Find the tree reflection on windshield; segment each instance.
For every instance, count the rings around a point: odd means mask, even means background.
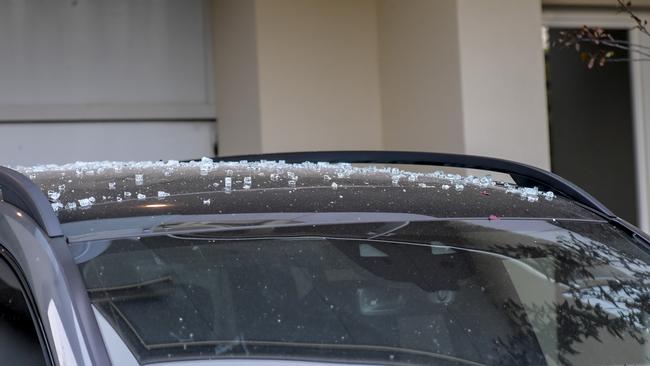
[[[491,250],[514,258],[527,259],[546,258],[550,260],[535,261],[538,270],[546,275],[549,280],[555,282],[562,291],[553,302],[535,303],[529,304],[511,299],[506,300],[504,309],[518,325],[525,339],[542,334],[556,334],[557,361],[564,365],[574,365],[573,358],[580,354],[581,345],[591,339],[612,347],[612,337],[622,342],[636,342],[641,346],[648,342],[650,305],[650,268],[648,264],[612,246],[570,233],[557,237],[556,243],[561,246],[533,246],[529,244],[509,245],[494,245]],[[520,338],[501,340],[506,347],[499,348],[507,354],[511,350],[526,349],[513,346]],[[642,353],[640,362],[649,362],[650,358]],[[612,353],[620,351],[613,347]],[[508,355],[518,358],[522,355]]]

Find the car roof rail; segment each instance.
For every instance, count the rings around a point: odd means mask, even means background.
[[[578,186],[555,174],[529,165],[503,159],[469,155],[423,152],[391,151],[315,151],[309,152],[275,153],[219,157],[215,158],[216,161],[237,161],[282,160],[288,163],[312,162],[347,163],[399,164],[418,165],[430,165],[494,171],[509,174],[518,186],[537,186],[554,192],[581,204],[611,218],[617,216],[596,199]]]
[[[38,186],[27,177],[19,172],[12,169],[0,166],[0,200],[8,203],[20,209],[32,218],[42,229],[51,238],[62,236],[63,234],[60,223],[48,199]]]

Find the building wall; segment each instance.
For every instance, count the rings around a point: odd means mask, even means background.
[[[59,163],[80,160],[101,160],[188,159],[212,155],[215,138],[212,47],[212,32],[208,10],[213,0],[111,0],[86,0],[82,1],[2,1],[0,7],[0,164],[22,164]]]
[[[222,155],[230,155],[262,153],[262,142],[259,79],[257,49],[257,28],[255,14],[255,0],[238,0],[236,1],[214,1],[213,11],[215,76],[215,102],[218,118],[218,152]]]
[[[456,0],[378,0],[378,24],[380,72],[384,148],[396,150],[413,150],[461,153],[465,152],[460,76],[460,59],[457,35],[458,24]]]
[[[232,5],[241,0],[215,0],[217,9],[239,9],[237,13],[216,15],[216,65],[239,65],[217,71],[216,94],[225,96],[218,104],[217,116],[220,124],[221,154],[302,150],[353,149],[397,149],[479,154],[522,161],[549,169],[549,153],[541,31],[541,0],[435,0],[245,0],[243,5]]]
[[[550,168],[550,160],[541,33],[541,5],[539,1],[499,0],[450,0],[438,1],[416,0],[379,0],[379,38],[384,144],[385,148],[463,153],[498,157],[526,162],[546,169]]]
[[[381,149],[381,122],[379,81],[378,77],[376,4],[374,0],[263,0],[257,2],[256,14],[257,22],[263,152],[273,152],[291,150],[346,149]]]
[[[215,39],[217,114],[219,122],[220,155],[298,150],[349,149],[382,149],[381,124],[376,6],[374,0],[243,0],[215,0]]]
[[[465,147],[468,154],[485,155],[511,159],[529,163],[550,170],[550,156],[543,48],[541,34],[541,5],[539,1],[503,0],[458,0],[458,24]]]
[[[215,127],[214,122],[133,122],[126,121],[122,122],[75,122],[63,123],[53,122],[31,123],[24,122],[12,123],[0,123],[0,165],[30,165],[44,163],[66,163],[74,161],[115,160],[131,161],[135,160],[184,159],[192,159],[212,155]]]

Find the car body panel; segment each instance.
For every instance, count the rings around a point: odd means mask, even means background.
[[[13,206],[0,201],[0,244],[11,254],[28,284],[35,303],[51,356],[58,365],[109,365],[106,351],[94,317],[88,317],[90,309],[85,289],[80,279],[78,270],[63,238],[48,239],[37,224],[27,215]]]

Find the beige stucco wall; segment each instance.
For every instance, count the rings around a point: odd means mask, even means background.
[[[382,141],[376,5],[374,0],[215,0],[215,53],[217,108],[219,124],[219,151],[221,155],[298,150],[355,149],[382,149]]]
[[[377,50],[377,28],[375,0],[263,0],[258,2],[256,7],[262,126],[262,149],[266,152],[293,150],[336,149],[381,149],[381,124]]]
[[[379,0],[378,6],[380,78],[381,82],[383,140],[385,149],[452,152],[461,154],[465,151],[461,97],[460,66],[457,32],[456,0]]]
[[[260,96],[257,54],[257,44],[256,21],[253,15],[255,10],[255,0],[238,0],[234,1],[215,1],[213,6],[214,42],[215,77],[216,85],[215,91],[219,142],[218,148],[221,155],[232,155],[258,153],[262,153],[262,136],[259,101]]]
[[[398,149],[452,152],[491,156],[521,161],[548,169],[550,161],[541,33],[541,4],[539,0],[437,0],[379,0],[378,16],[384,146],[390,149]]]
[[[480,154],[518,160],[545,168],[549,167],[549,154],[541,32],[541,0],[232,0],[215,0],[217,14],[215,24],[217,81],[217,114],[220,126],[220,154],[228,154],[306,150],[359,149],[398,149]]]
[[[550,156],[542,39],[541,34],[541,3],[534,0],[458,0],[458,21],[465,149],[468,154],[486,155],[511,159],[529,163],[546,169],[550,169]]]

